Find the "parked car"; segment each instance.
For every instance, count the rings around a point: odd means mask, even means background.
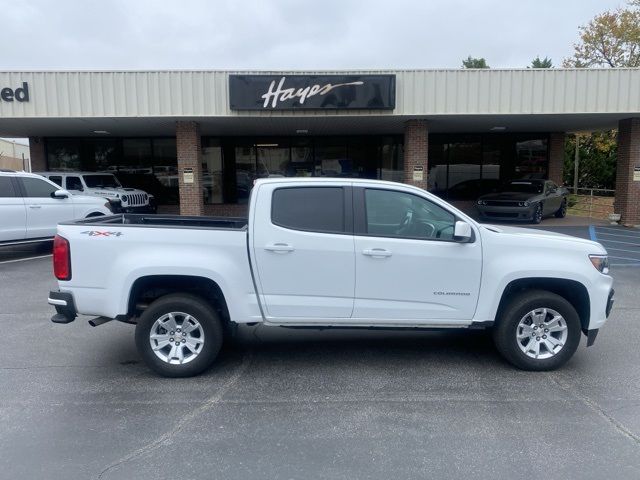
[[[440,190],[430,190],[431,193],[438,196],[450,200],[463,201],[476,200],[482,195],[498,191],[501,183],[499,179],[474,179],[461,182],[448,189]]]
[[[528,220],[538,224],[542,221],[544,217],[554,215],[559,218],[565,218],[567,211],[567,197],[570,191],[566,188],[557,186],[553,181],[536,179],[513,180],[506,184],[497,192],[484,195],[477,200],[476,205],[482,219],[509,220]]]
[[[371,180],[313,178],[258,179],[252,191],[248,218],[123,215],[60,224],[55,242],[54,267],[59,289],[49,293],[49,301],[57,310],[51,321],[68,324],[79,314],[95,315],[94,326],[114,319],[137,324],[135,338],[140,355],[153,370],[167,376],[188,376],[204,371],[217,357],[224,337],[232,334],[235,325],[248,323],[301,328],[357,327],[372,328],[492,328],[497,347],[508,361],[525,370],[546,370],[560,367],[575,353],[583,331],[590,346],[610,313],[613,295],[606,250],[597,242],[553,233],[506,227],[484,226],[432,194],[410,185]]]
[[[75,195],[80,193],[84,195],[100,197],[110,201],[113,212],[136,213],[155,213],[156,207],[153,197],[144,191],[132,188],[125,188],[112,173],[90,172],[36,172],[40,175],[50,180]]]
[[[0,245],[36,242],[52,239],[56,232],[56,227],[59,222],[112,214],[109,203],[103,199],[89,196],[72,195],[52,182],[37,175],[24,172],[1,170],[0,175]]]

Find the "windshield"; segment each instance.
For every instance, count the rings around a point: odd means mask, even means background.
[[[111,175],[85,175],[83,176],[86,186],[89,188],[103,188],[108,187],[117,188],[121,188],[121,185],[115,176]]]
[[[508,192],[529,193],[542,193],[543,189],[543,184],[540,182],[530,182],[518,181],[516,182],[511,182],[505,187],[504,191]]]

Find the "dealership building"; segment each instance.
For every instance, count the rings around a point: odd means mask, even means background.
[[[243,215],[254,180],[262,177],[309,176],[375,178],[412,183],[451,200],[471,200],[501,181],[520,178],[548,178],[562,184],[565,134],[615,128],[619,129],[615,208],[625,224],[640,225],[640,69],[567,69],[455,70],[227,72],[223,71],[0,71],[0,137],[29,137],[32,170],[106,171],[115,173],[125,186],[139,187],[155,195],[162,211],[199,215]]]

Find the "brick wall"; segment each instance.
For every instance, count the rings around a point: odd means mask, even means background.
[[[31,171],[35,172],[47,170],[47,166],[45,152],[45,143],[43,138],[39,137],[30,137],[29,140],[30,155]]]
[[[424,120],[410,120],[405,123],[404,140],[404,183],[410,184],[427,190],[428,157],[428,122]],[[414,166],[423,166],[423,181],[417,181],[413,180]]]
[[[196,122],[184,121],[178,121],[176,124],[176,141],[179,184],[180,210],[180,215],[204,215],[202,175],[201,154],[201,144],[199,126]],[[184,184],[184,168],[192,168],[195,182]]]
[[[630,118],[619,121],[618,138],[616,182],[615,213],[621,214],[621,223],[625,225],[640,225],[640,181],[633,181],[634,167],[640,167],[640,118]]]
[[[563,185],[564,182],[563,177],[564,155],[565,133],[551,133],[549,137],[549,161],[548,178],[559,185]]]

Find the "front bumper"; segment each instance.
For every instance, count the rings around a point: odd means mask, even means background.
[[[77,313],[73,296],[69,293],[57,291],[50,291],[48,299],[48,303],[54,306],[57,313],[51,317],[51,321],[55,323],[69,323],[75,320]]]
[[[125,213],[142,214],[149,213],[153,214],[157,213],[157,206],[154,204],[150,204],[142,206],[132,207],[127,206],[123,206],[118,202],[110,202],[111,206],[111,209],[114,214]]]
[[[536,205],[531,205],[527,207],[507,206],[483,205],[475,205],[480,214],[483,218],[501,220],[532,220],[535,211]]]

